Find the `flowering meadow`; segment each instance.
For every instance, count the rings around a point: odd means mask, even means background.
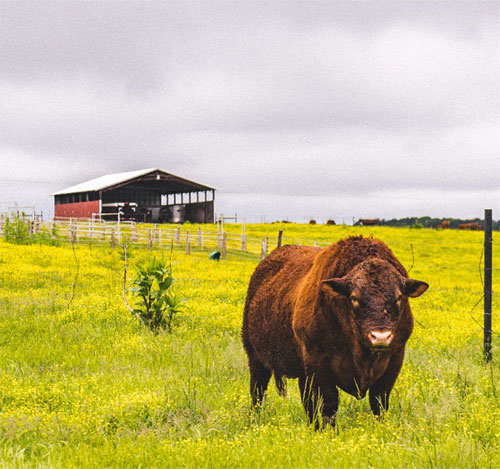
[[[210,261],[209,250],[192,249],[189,257],[180,246],[171,252],[132,248],[129,253],[130,275],[133,265],[153,256],[172,258],[175,294],[186,300],[171,332],[153,333],[128,312],[123,301],[123,250],[88,243],[13,245],[0,240],[0,457],[1,467],[252,467],[416,467],[500,467],[500,297],[493,294],[493,361],[485,365],[482,356],[482,233],[444,230],[287,224],[246,225],[248,236],[269,236],[271,249],[279,229],[284,231],[283,242],[324,245],[350,235],[372,235],[385,241],[415,278],[430,283],[428,292],[411,302],[416,324],[408,344],[406,360],[391,397],[391,407],[382,419],[373,418],[366,399],[359,401],[342,392],[336,428],[317,432],[307,425],[295,380],[288,380],[288,398],[279,397],[271,382],[265,406],[256,414],[250,412],[248,367],[240,338],[241,320],[248,281],[258,262],[258,257],[229,250],[226,260]],[[493,290],[500,292],[500,235],[494,232]],[[240,233],[240,225],[226,224],[227,233]]]

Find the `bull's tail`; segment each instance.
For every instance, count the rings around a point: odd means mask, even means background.
[[[281,375],[279,375],[275,373],[274,376],[275,382],[279,396],[286,397],[287,393],[287,385],[286,378],[285,378]]]

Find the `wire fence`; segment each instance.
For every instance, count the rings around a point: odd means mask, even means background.
[[[69,218],[43,222],[39,219],[26,220],[30,237],[42,236],[73,244],[88,243],[108,246],[112,248],[118,248],[126,242],[130,245],[152,250],[183,250],[187,255],[202,252],[218,251],[221,259],[250,259],[256,261],[265,257],[280,244],[293,244],[325,247],[331,244],[333,240],[319,240],[288,237],[279,232],[272,236],[248,236],[243,226],[240,234],[212,229],[212,225],[201,226],[179,225],[151,225],[125,221],[117,222],[88,219],[73,219]],[[438,287],[432,290],[442,295],[468,292],[471,298],[466,302],[470,304],[469,309],[447,308],[440,306],[419,306],[419,310],[446,311],[472,320],[476,324],[472,327],[463,328],[441,323],[422,323],[417,316],[416,326],[424,328],[447,328],[466,331],[485,331],[480,321],[480,305],[484,298],[483,268],[483,243],[464,240],[463,242],[452,244],[441,241],[416,243],[390,242],[393,248],[408,248],[408,259],[411,251],[411,270],[416,262],[414,248],[436,246],[459,250],[477,248],[477,256],[475,262],[465,262],[459,254],[453,260],[453,265],[440,265],[434,262],[431,266],[419,263],[419,268],[453,272],[477,272],[478,281],[474,286],[451,289]],[[0,215],[0,234],[4,233],[6,222],[5,216]],[[491,297],[497,300],[500,293],[491,291]],[[490,267],[491,272],[500,272],[500,267]],[[180,281],[198,281],[199,279],[179,278]],[[494,336],[500,336],[499,332],[492,330]],[[491,312],[485,312],[486,316],[491,316]]]

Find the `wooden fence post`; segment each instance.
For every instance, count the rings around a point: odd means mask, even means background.
[[[180,243],[180,228],[179,224],[176,228],[175,233],[175,237],[174,235],[175,241],[175,243],[178,244]]]
[[[114,249],[116,244],[115,239],[115,229],[113,228],[111,228],[111,235],[110,246],[113,250]]]
[[[241,236],[241,251],[242,251],[246,252],[247,248],[247,242],[246,233],[242,233]]]
[[[265,258],[267,256],[268,250],[268,237],[265,237],[263,241],[262,240],[261,256],[261,260]]]
[[[219,250],[222,249],[224,233],[222,231],[218,231],[217,238],[217,247]]]
[[[484,238],[484,358],[486,362],[491,361],[492,357],[491,347],[492,331],[492,209],[485,209],[485,215]]]
[[[190,232],[188,229],[186,236],[186,255],[190,255],[191,251],[190,240]]]
[[[226,259],[227,253],[227,239],[225,231],[222,236],[222,250],[221,257],[222,259]]]
[[[105,240],[106,236],[106,223],[104,220],[102,223],[102,240]]]
[[[282,243],[282,239],[283,231],[281,230],[279,230],[278,237],[277,246],[278,248],[281,247]]]
[[[198,230],[197,243],[197,247],[201,249],[203,248],[203,232],[201,231],[201,227],[199,227]]]
[[[158,240],[158,226],[159,225],[155,224],[154,229],[154,241],[157,242]]]
[[[138,236],[137,223],[133,223],[131,229],[131,238],[132,242],[137,242],[138,238]]]
[[[151,250],[153,245],[153,230],[151,229],[149,229],[148,240],[148,249]]]

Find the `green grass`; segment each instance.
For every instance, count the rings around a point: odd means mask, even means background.
[[[172,333],[153,334],[126,311],[121,297],[122,265],[119,250],[78,244],[75,251],[80,267],[74,298],[69,307],[76,268],[71,246],[13,246],[0,241],[0,455],[1,467],[416,467],[500,467],[500,337],[494,334],[493,362],[485,366],[482,360],[482,303],[472,309],[481,296],[482,285],[479,270],[482,248],[482,233],[381,228],[286,225],[247,225],[247,235],[274,237],[283,228],[285,242],[315,240],[322,244],[353,234],[373,235],[387,242],[408,269],[413,263],[411,275],[431,284],[429,292],[411,303],[418,323],[408,345],[407,359],[392,395],[391,408],[380,422],[372,417],[367,400],[357,401],[342,392],[336,429],[315,433],[307,424],[295,381],[289,380],[289,396],[283,400],[271,386],[266,404],[259,414],[250,413],[247,364],[240,340],[241,318],[248,280],[258,261],[250,256],[229,255],[228,261],[210,262],[206,252],[195,252],[189,257],[179,250],[173,252],[175,291],[189,300]],[[500,237],[495,233],[494,290],[499,291]],[[152,253],[135,248],[131,262],[139,262]],[[493,325],[498,328],[499,297],[495,293]],[[225,229],[239,233],[240,226],[227,225]]]

